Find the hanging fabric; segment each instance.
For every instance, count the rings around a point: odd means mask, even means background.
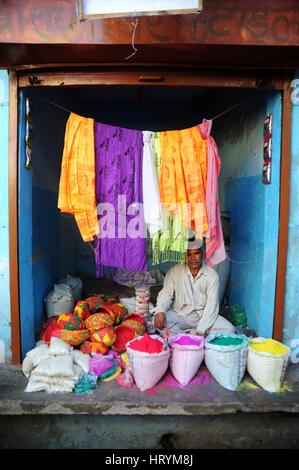
[[[167,205],[170,210],[177,214],[186,227],[194,231],[197,237],[201,237],[208,229],[205,204],[206,190],[206,159],[207,141],[203,139],[198,131],[197,127],[188,128],[188,129],[160,132],[160,142],[161,164],[159,179],[159,186],[161,203]]]
[[[153,265],[159,264],[165,262],[180,262],[185,261],[188,243],[186,233],[186,228],[180,219],[177,214],[170,212],[167,206],[162,206],[162,229],[157,232],[152,238],[152,247]]]
[[[142,185],[142,168],[143,138],[142,131],[128,129],[107,125],[100,123],[95,123],[96,186],[96,198],[100,219],[101,236],[96,240],[96,273],[99,277],[101,265],[142,272],[147,270],[146,255],[146,232],[144,223]],[[101,205],[107,212],[101,214]]]
[[[209,229],[205,234],[206,238],[206,261],[209,266],[214,266],[226,259],[226,255],[223,236],[220,214],[220,210],[218,198],[218,179],[221,167],[221,162],[216,142],[210,134],[212,124],[212,120],[204,120],[201,124],[197,126],[199,132],[202,138],[207,140],[207,172],[206,195],[206,210]]]
[[[71,113],[66,126],[59,191],[58,206],[62,211],[73,214],[84,241],[92,241],[101,230],[101,236],[96,238],[95,254],[96,258],[97,276],[111,270],[111,278],[115,272],[114,268],[124,269],[136,272],[146,272],[146,224],[150,234],[153,254],[153,264],[170,261],[176,262],[185,260],[187,248],[187,229],[194,231],[197,237],[206,236],[206,257],[208,266],[214,266],[226,258],[220,216],[218,197],[218,178],[221,164],[217,146],[213,138],[210,134],[212,121],[206,121],[195,127],[181,130],[158,132],[132,130],[98,123],[93,120]],[[99,227],[96,204],[107,206],[100,214],[101,220]]]
[[[185,260],[187,248],[186,230],[182,221],[176,213],[170,211],[167,205],[163,204],[162,207],[162,228],[151,237],[153,264],[154,265],[164,262],[179,262]],[[152,139],[156,173],[159,178],[161,167],[161,157],[160,136],[160,132],[152,132]]]
[[[82,237],[84,241],[92,241],[94,237],[99,233],[99,228],[96,210],[95,187],[95,166],[94,143],[94,123],[93,119],[85,118],[71,113],[67,122],[65,134],[64,147],[62,161],[60,182],[59,186],[58,207],[62,212],[70,213],[74,215],[76,221]]]
[[[161,165],[161,161],[160,142],[160,132],[152,132],[152,146],[154,154],[154,160],[156,172],[158,180],[159,182],[160,171]]]
[[[162,228],[162,218],[160,198],[157,174],[155,166],[153,145],[152,142],[152,132],[148,131],[143,131],[143,153],[142,176],[143,198],[145,222],[149,231],[150,235],[154,235],[158,230]]]

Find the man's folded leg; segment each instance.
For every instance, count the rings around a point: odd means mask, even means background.
[[[235,333],[235,328],[230,322],[220,315],[219,314],[216,320],[210,329],[209,328],[208,334],[223,333],[232,334],[230,333]]]

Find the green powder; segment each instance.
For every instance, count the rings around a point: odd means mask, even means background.
[[[218,336],[209,342],[210,344],[222,346],[236,346],[242,344],[244,340],[241,338],[229,336]]]

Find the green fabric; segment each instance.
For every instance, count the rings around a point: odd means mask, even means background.
[[[154,265],[165,262],[178,262],[185,261],[186,257],[187,247],[188,242],[185,233],[185,228],[180,222],[178,217],[169,212],[166,207],[162,207],[162,229],[152,236],[152,242],[153,264]]]
[[[230,336],[219,336],[217,337],[216,337],[210,341],[209,342],[210,344],[222,346],[235,346],[240,345],[242,344],[244,340],[241,338],[234,337]]]
[[[159,132],[153,132],[152,135],[152,142],[154,154],[155,168],[156,166],[157,175],[158,179],[159,179],[161,163],[160,146]]]
[[[118,364],[115,362],[113,366],[105,372],[98,376],[100,379],[104,379],[109,377],[113,375],[117,370],[118,368]]]
[[[162,205],[162,229],[155,233],[151,239],[152,247],[153,265],[155,265],[166,262],[180,262],[185,261],[188,243],[186,235],[186,230],[184,226],[181,222],[178,216],[169,211],[168,207]],[[159,178],[161,163],[159,132],[154,132],[152,138],[156,169],[158,178]]]
[[[87,394],[91,394],[93,389],[95,389],[97,385],[97,376],[88,373],[82,372],[80,375],[79,379],[75,385],[75,393],[79,395]]]

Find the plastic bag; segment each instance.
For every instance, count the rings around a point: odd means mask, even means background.
[[[53,376],[62,377],[74,377],[73,358],[71,354],[60,356],[51,356],[48,358],[41,361],[39,365],[33,371],[31,375],[43,375],[53,377]]]
[[[49,357],[50,356],[49,349],[48,345],[45,343],[43,343],[29,351],[26,355],[26,358],[28,358],[32,361],[33,365],[33,367],[35,367],[43,360]]]
[[[71,289],[73,294],[74,300],[76,302],[82,298],[82,284],[83,286],[81,279],[77,277],[73,277],[67,274],[66,278],[60,280],[58,284],[64,284],[68,285]]]
[[[69,354],[69,352],[73,349],[71,346],[60,339],[56,337],[51,337],[49,349],[49,353],[52,355],[62,355]]]
[[[235,303],[230,308],[230,318],[232,323],[236,326],[247,327],[247,317],[245,309],[241,304]]]
[[[45,299],[46,311],[48,319],[49,318],[56,315],[59,315],[64,312],[72,312],[74,308],[75,302],[73,292],[70,286],[66,284],[55,284],[53,290],[49,292]]]
[[[81,367],[82,370],[87,373],[89,372],[89,363],[91,358],[90,358],[89,354],[86,354],[82,352],[79,350],[73,350],[71,353],[73,357],[74,361],[74,363],[80,367]]]

